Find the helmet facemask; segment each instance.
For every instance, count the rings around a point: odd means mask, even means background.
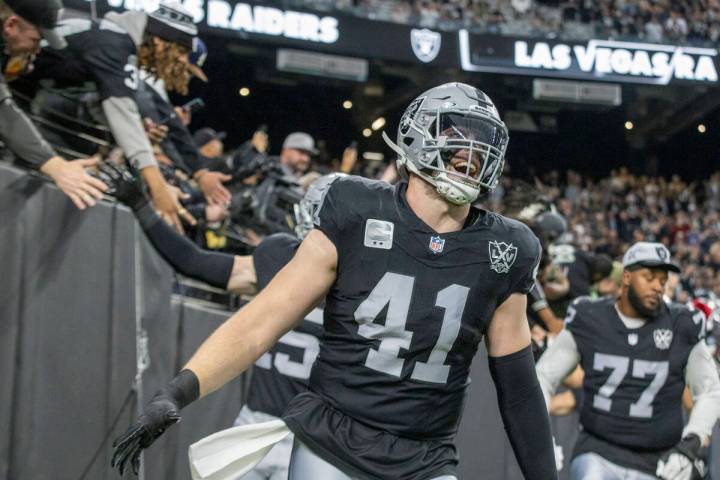
[[[400,130],[411,129],[418,133],[423,142],[420,148],[413,151],[412,160],[407,157],[412,153],[393,143],[383,133],[383,138],[400,156],[399,160],[400,166],[413,172],[436,187],[441,196],[452,203],[460,205],[473,202],[481,192],[489,192],[495,189],[504,166],[504,157],[508,142],[508,134],[505,126],[489,108],[474,105],[468,108],[439,108],[433,112],[425,110],[421,110],[405,120]]]

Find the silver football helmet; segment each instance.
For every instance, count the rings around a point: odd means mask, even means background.
[[[347,176],[347,174],[338,172],[322,176],[318,178],[310,184],[304,196],[300,202],[294,205],[294,211],[296,223],[295,232],[300,239],[304,239],[313,228],[315,215],[319,207],[326,192],[334,181],[341,177]]]
[[[505,152],[508,144],[508,131],[492,101],[485,93],[469,85],[461,83],[447,83],[428,90],[416,98],[405,111],[399,124],[396,144],[383,132],[384,141],[398,154],[397,166],[399,174],[406,179],[410,171],[436,187],[438,193],[451,203],[460,205],[474,202],[480,193],[494,191],[503,169]]]

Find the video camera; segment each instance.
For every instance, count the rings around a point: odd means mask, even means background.
[[[252,160],[233,172],[233,181],[229,184],[233,195],[230,207],[230,217],[233,222],[244,227],[251,228],[260,234],[287,233],[293,233],[295,224],[294,205],[300,201],[305,193],[294,178],[286,175],[276,157],[269,157],[263,154],[255,154]],[[255,175],[258,179],[257,183],[247,185],[241,181]]]

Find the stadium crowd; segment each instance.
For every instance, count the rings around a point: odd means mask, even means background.
[[[584,251],[607,254],[617,261],[632,243],[639,241],[661,242],[669,248],[683,268],[676,300],[685,301],[699,296],[717,299],[720,295],[720,171],[702,181],[687,182],[675,175],[670,178],[633,175],[625,167],[611,172],[608,177],[593,179],[568,170],[564,178],[556,171],[549,172],[537,180],[540,190],[556,205],[559,212],[568,220],[568,239]],[[507,178],[491,198],[491,207],[502,211],[505,192],[512,189],[513,179]]]
[[[667,42],[700,45],[714,43],[720,38],[720,3],[715,0],[685,0],[681,1],[655,0],[604,0],[600,1],[570,0],[565,1],[543,0],[347,0],[336,2],[328,2],[324,0],[295,0],[296,3],[315,8],[336,8],[364,17],[445,30],[465,28],[475,31],[499,34],[571,39],[606,38],[645,41],[655,43]]]

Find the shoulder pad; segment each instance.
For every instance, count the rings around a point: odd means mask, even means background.
[[[686,330],[690,339],[701,339],[705,337],[706,329],[706,318],[705,313],[691,306],[685,305],[678,303],[669,303],[667,306],[676,329]]]

